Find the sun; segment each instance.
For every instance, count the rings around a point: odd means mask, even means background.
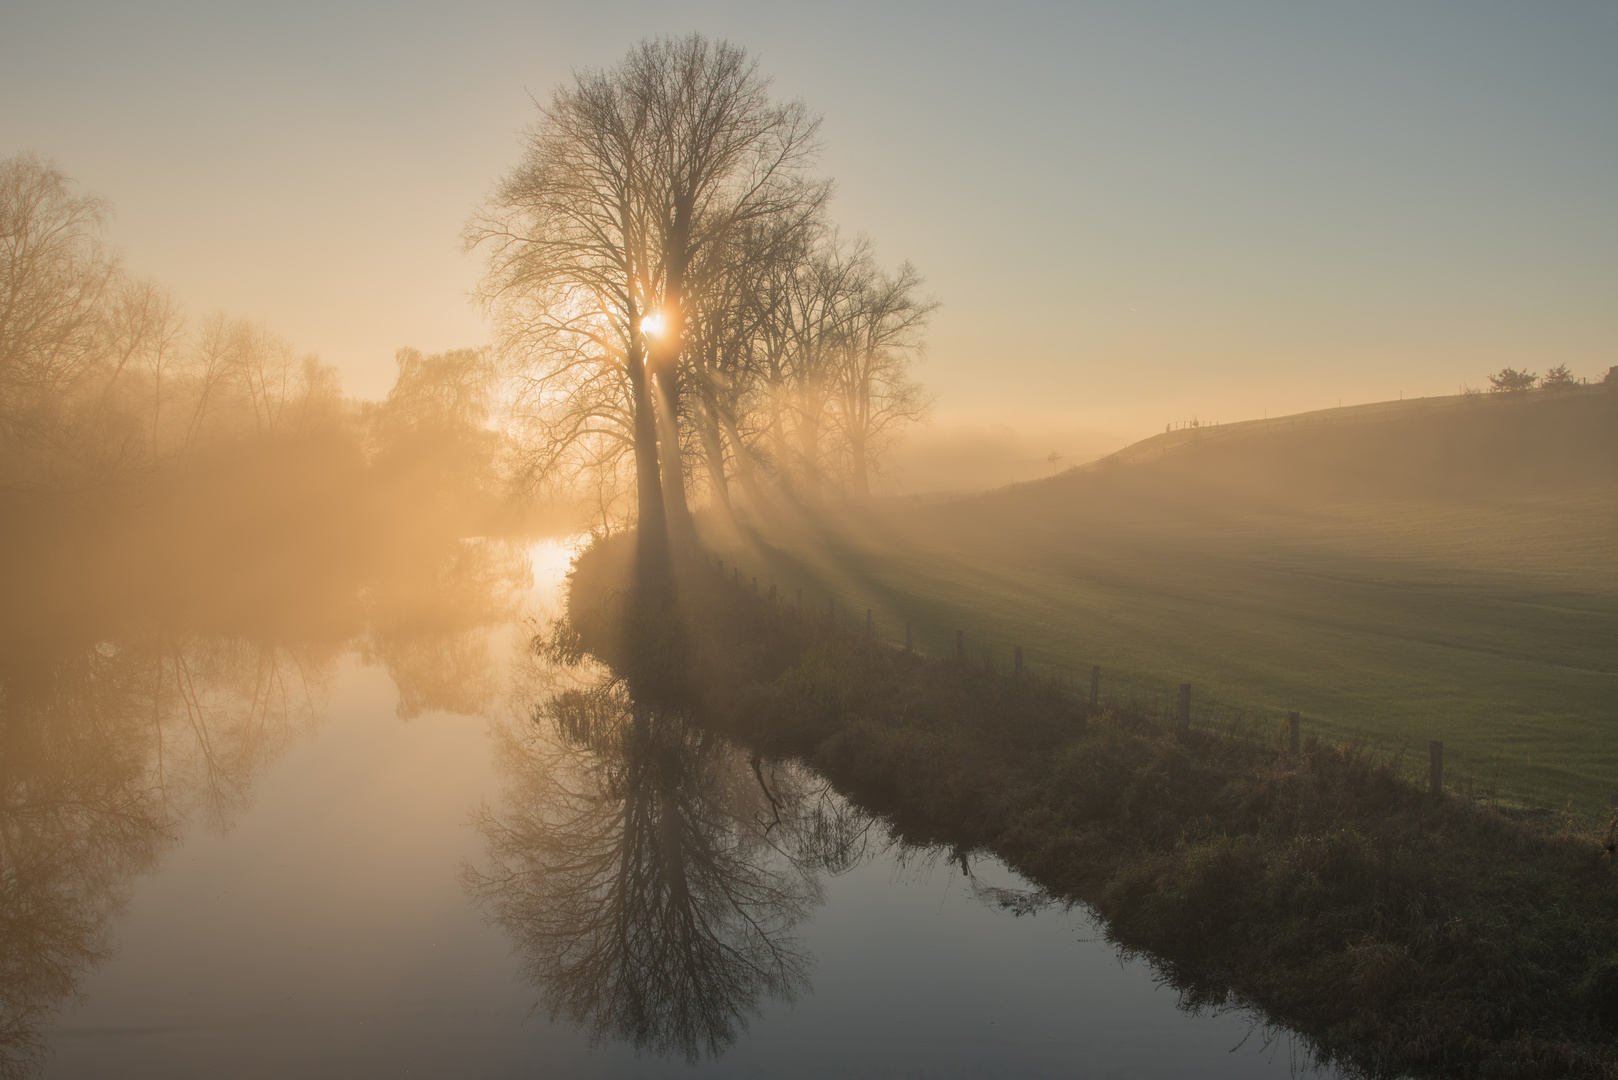
[[[659,336],[663,332],[664,326],[663,316],[659,313],[652,313],[643,317],[640,321],[640,331],[644,336],[651,337]]]

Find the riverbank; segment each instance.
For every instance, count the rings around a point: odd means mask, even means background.
[[[1189,1005],[1245,1005],[1307,1037],[1327,1061],[1369,1075],[1618,1077],[1618,878],[1602,832],[1572,815],[1520,816],[1454,795],[1433,798],[1402,778],[1394,760],[1310,736],[1293,755],[1280,732],[1240,728],[1178,732],[1153,716],[1117,707],[1093,710],[1049,683],[926,658],[870,642],[697,564],[687,567],[679,592],[694,713],[709,727],[765,756],[802,758],[911,842],[990,851],[1052,894],[1096,909],[1118,946],[1149,952]],[[576,563],[568,607],[582,647],[612,661],[611,599],[622,594],[630,537],[587,550]]]

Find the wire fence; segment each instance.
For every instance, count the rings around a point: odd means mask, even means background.
[[[1488,806],[1531,814],[1551,814],[1552,786],[1533,766],[1531,751],[1519,757],[1501,752],[1482,752],[1465,744],[1451,745],[1446,761],[1444,741],[1378,738],[1367,733],[1332,739],[1296,710],[1225,700],[1189,684],[1139,671],[1032,654],[1019,645],[991,635],[978,636],[965,630],[878,619],[878,608],[822,586],[818,590],[761,585],[759,577],[715,555],[713,567],[719,576],[762,600],[824,619],[835,629],[878,646],[977,668],[996,676],[1047,682],[1077,705],[1126,713],[1169,727],[1187,727],[1258,745],[1285,747],[1296,715],[1302,736],[1314,735],[1377,757],[1408,782]],[[1610,807],[1618,810],[1618,795],[1611,796]]]

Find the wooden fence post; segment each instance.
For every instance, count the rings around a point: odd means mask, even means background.
[[[1090,707],[1094,709],[1098,707],[1099,699],[1099,687],[1100,669],[1098,665],[1093,665],[1091,671],[1091,678],[1089,702]]]
[[[908,653],[913,651],[913,646],[912,625],[908,620],[906,623],[905,642],[905,651]]]
[[[1022,679],[1023,669],[1023,647],[1019,645],[1014,647],[1014,678],[1018,680]]]
[[[752,583],[752,590],[756,598],[759,594],[758,580],[756,576],[751,579]]]
[[[956,655],[957,663],[963,667],[966,665],[966,655],[964,643],[964,632],[957,629],[956,636]]]
[[[1296,756],[1300,753],[1300,715],[1296,710],[1288,713],[1289,731],[1289,750],[1291,755]]]
[[[828,597],[828,620],[835,622],[835,601],[834,597]]]
[[[868,639],[874,638],[874,622],[873,609],[867,608],[866,617],[866,635]]]
[[[772,608],[777,605],[777,585],[772,583],[769,590],[769,601]]]
[[[1189,730],[1190,714],[1190,683],[1181,683],[1179,689],[1177,723],[1178,729],[1183,732]]]
[[[1430,756],[1430,766],[1429,789],[1431,795],[1438,796],[1442,794],[1443,746],[1442,740],[1431,740],[1429,744]]]
[[[803,611],[803,590],[799,587],[796,591],[796,606],[799,611]]]

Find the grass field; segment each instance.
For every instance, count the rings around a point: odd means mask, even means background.
[[[841,617],[861,623],[871,607],[879,637],[901,643],[909,621],[919,650],[946,656],[963,630],[970,660],[1008,669],[1017,644],[1029,670],[1087,684],[1090,664],[1102,666],[1104,695],[1169,702],[1176,683],[1192,683],[1199,723],[1236,711],[1280,723],[1287,709],[1302,711],[1306,729],[1407,754],[1410,769],[1425,768],[1427,739],[1445,740],[1448,781],[1463,790],[1495,789],[1510,800],[1596,811],[1618,790],[1618,395],[1593,388],[1556,394],[1431,399],[1360,407],[1157,436],[1092,465],[1045,480],[964,498],[894,501],[810,518],[779,507],[757,515],[740,536],[711,531],[709,545],[748,575],[822,610],[833,597]]]

